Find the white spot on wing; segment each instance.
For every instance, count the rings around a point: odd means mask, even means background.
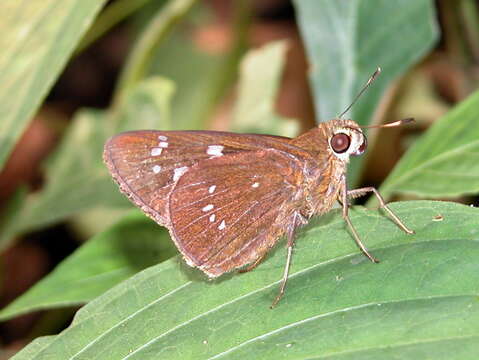
[[[163,135],[159,135],[158,138],[160,141],[166,141],[169,139],[167,137]]]
[[[181,178],[181,177],[188,169],[188,167],[184,166],[185,167],[176,168],[174,171],[173,180],[176,181]]]
[[[156,175],[157,174],[161,171],[161,166],[157,165],[153,166],[153,171]]]
[[[252,184],[253,189],[254,188],[258,188],[260,184],[257,182],[256,182]]]
[[[211,145],[209,146],[208,147],[206,153],[209,155],[216,157],[223,156],[223,154],[222,152],[224,148],[224,146],[220,145]]]
[[[213,185],[209,187],[208,192],[211,194],[215,191],[216,187],[216,185]]]
[[[209,204],[204,207],[202,209],[203,212],[207,212],[213,209],[214,207],[214,205],[210,204]]]
[[[226,225],[225,220],[222,220],[222,221],[218,227],[219,230],[222,230],[226,228]]]
[[[160,142],[158,146],[161,148],[167,148],[168,146],[168,142]]]
[[[157,156],[161,155],[163,149],[161,148],[153,148],[151,151],[151,156]]]
[[[216,218],[215,214],[211,214],[213,215],[210,215],[209,220],[210,222],[214,222],[215,220],[215,216]]]

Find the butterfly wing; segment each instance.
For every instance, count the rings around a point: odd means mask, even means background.
[[[184,172],[202,160],[242,152],[256,151],[262,148],[272,148],[286,146],[290,139],[279,137],[259,135],[234,134],[225,132],[203,131],[136,131],[123,133],[113,137],[105,144],[104,159],[113,177],[123,192],[139,207],[147,214],[160,224],[168,226],[170,222],[167,205],[168,197],[174,185]]]
[[[244,152],[231,156],[218,157],[204,160],[191,167],[176,183],[169,198],[170,232],[177,246],[189,264],[199,268],[211,277],[217,276],[250,263],[264,255],[275,243],[289,225],[298,206],[296,201],[300,196],[300,186],[303,180],[302,163],[290,154],[274,149]]]

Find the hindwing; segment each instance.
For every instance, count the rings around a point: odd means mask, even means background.
[[[272,247],[283,233],[296,209],[294,199],[299,193],[302,180],[301,163],[296,159],[274,149],[246,153],[242,152],[234,156],[227,156],[204,160],[195,165],[182,176],[175,185],[169,198],[170,232],[177,246],[189,264],[199,268],[211,277],[215,277],[239,267],[249,264],[259,258]]]

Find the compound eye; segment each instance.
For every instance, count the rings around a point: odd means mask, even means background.
[[[367,148],[367,139],[364,135],[363,140],[363,141],[361,145],[358,150],[358,153],[361,154],[365,152]]]
[[[339,133],[334,135],[331,139],[330,144],[334,152],[338,153],[342,153],[346,152],[349,148],[350,146],[351,140],[349,136],[343,133]]]

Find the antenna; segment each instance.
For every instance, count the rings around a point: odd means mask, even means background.
[[[359,127],[362,128],[383,128],[396,127],[411,123],[415,122],[415,119],[413,118],[407,118],[389,123],[377,125],[361,126]]]
[[[366,83],[360,91],[356,96],[350,105],[340,114],[338,118],[341,119],[344,114],[347,113],[360,97],[364,92],[370,85],[381,72],[381,68],[379,67],[377,67],[376,71],[372,74]]]

